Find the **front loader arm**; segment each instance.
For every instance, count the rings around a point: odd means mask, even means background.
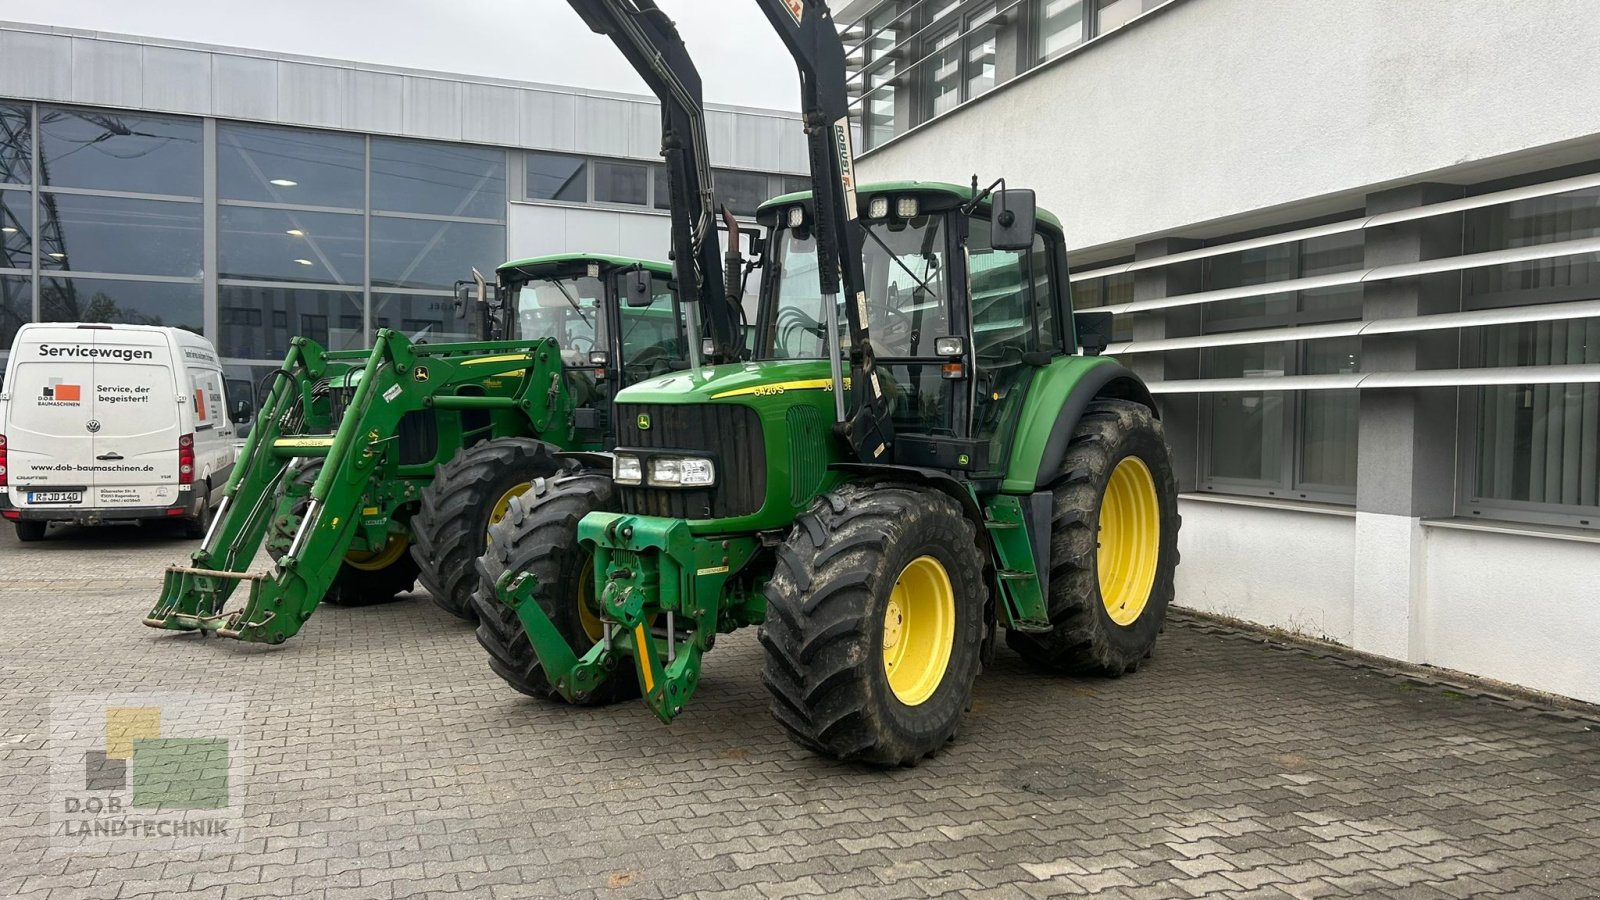
[[[659,99],[662,109],[662,154],[666,160],[672,222],[672,256],[680,300],[695,304],[704,318],[713,347],[711,362],[736,359],[741,345],[737,313],[722,271],[716,237],[716,212],[711,163],[707,142],[701,78],[673,22],[650,0],[568,0],[592,30],[611,39]],[[691,360],[700,352],[698,336],[691,334]]]
[[[851,410],[845,412],[842,376],[836,364],[834,377],[840,430],[860,462],[886,462],[895,438],[888,404],[875,369],[874,349],[870,339],[862,253],[864,233],[858,217],[844,47],[826,3],[821,0],[756,0],[796,63],[801,80],[803,121],[806,129],[816,221],[814,227],[824,308],[832,321],[842,283],[851,342],[850,360]]]

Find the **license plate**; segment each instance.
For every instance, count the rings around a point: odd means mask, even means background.
[[[46,491],[44,492],[29,492],[27,496],[28,503],[33,504],[66,503],[78,503],[83,501],[83,491]]]

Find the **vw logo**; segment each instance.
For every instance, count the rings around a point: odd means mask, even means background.
[[[101,430],[101,424],[98,420],[92,419],[87,422],[85,427],[91,434],[96,433]]]

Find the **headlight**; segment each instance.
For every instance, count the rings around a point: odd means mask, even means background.
[[[889,197],[881,195],[871,198],[868,205],[868,217],[872,219],[880,219],[887,218],[889,209]]]
[[[620,455],[614,457],[613,466],[613,480],[617,483],[624,484],[637,485],[642,483],[642,466],[639,458],[634,456]]]
[[[649,460],[649,483],[654,486],[673,487],[700,487],[713,485],[715,480],[714,464],[709,459],[686,457],[657,457]]]
[[[804,206],[797,205],[790,208],[788,212],[788,227],[792,229],[797,229],[804,224],[805,214]]]
[[[896,214],[899,218],[908,219],[914,218],[918,215],[919,207],[918,200],[915,196],[898,198],[896,204]]]

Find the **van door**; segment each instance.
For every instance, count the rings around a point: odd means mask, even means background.
[[[169,506],[178,499],[178,445],[180,429],[180,403],[193,403],[190,397],[180,396],[174,356],[166,334],[156,332],[109,330],[98,333],[92,410],[99,427],[95,434],[95,506],[103,508]]]
[[[82,508],[93,503],[95,430],[93,424],[94,363],[89,359],[53,358],[43,355],[55,342],[42,339],[14,349],[18,356],[14,379],[5,387],[9,396],[7,433],[10,498],[17,507]],[[80,342],[90,346],[93,340],[85,338]]]
[[[227,399],[224,394],[223,381],[220,371],[200,368],[189,368],[188,373],[189,382],[193,389],[193,403],[195,450],[197,462],[196,484],[209,475],[214,490],[227,479],[233,460],[233,424],[227,414]]]

